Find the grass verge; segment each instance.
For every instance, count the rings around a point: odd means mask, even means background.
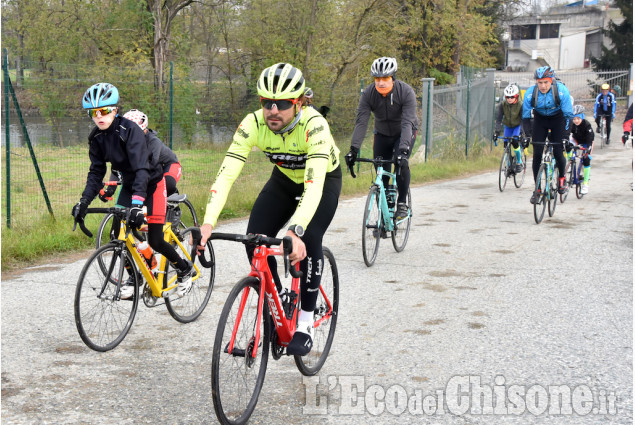
[[[91,249],[95,244],[94,238],[88,238],[79,230],[72,232],[73,221],[70,215],[71,203],[67,208],[68,214],[58,214],[56,221],[44,214],[38,218],[34,217],[28,225],[14,225],[10,230],[3,225],[2,230],[1,271],[6,272],[15,270],[38,263],[50,262],[56,255]],[[271,164],[258,152],[253,152],[234,186],[221,216],[221,220],[248,216],[257,195],[271,172]],[[418,185],[439,180],[457,178],[468,175],[497,169],[500,159],[499,147],[491,153],[483,154],[468,160],[431,160],[425,163],[411,163],[411,185]],[[203,217],[209,188],[214,178],[214,172],[221,163],[217,160],[202,161],[200,151],[180,151],[178,154],[185,171],[184,178],[179,184],[182,193],[187,193],[196,208],[200,221]],[[348,173],[344,174],[342,193],[342,198],[362,196],[367,192],[374,175],[370,165],[366,164],[360,168],[357,179],[352,179]],[[87,226],[94,234],[102,217],[96,216],[88,216]],[[370,149],[365,147],[363,155],[370,156]],[[91,206],[100,206],[105,205],[95,200]]]

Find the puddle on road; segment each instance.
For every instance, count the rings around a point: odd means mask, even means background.
[[[486,327],[483,324],[474,322],[470,322],[469,324],[468,322],[468,328],[471,329],[480,329]]]
[[[455,287],[455,289],[462,290],[475,290],[479,289],[475,287],[463,286],[457,286],[459,287]]]
[[[464,274],[451,269],[450,270],[440,271],[432,271],[428,274],[431,276],[438,277],[455,277],[464,276]]]
[[[503,249],[501,250],[496,250],[492,251],[493,253],[506,254],[514,254],[514,251],[510,250],[507,250]]]
[[[413,333],[417,335],[427,335],[431,334],[431,331],[426,329],[417,329],[415,330],[404,330],[404,333]]]
[[[432,320],[428,320],[430,321],[423,322],[423,325],[438,325],[443,323],[446,321],[443,319],[434,319]]]

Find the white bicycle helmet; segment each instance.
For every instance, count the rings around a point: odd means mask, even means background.
[[[286,63],[278,63],[263,70],[257,82],[257,91],[259,96],[270,99],[296,99],[303,95],[305,90],[305,81],[301,71],[290,64]]]
[[[371,75],[374,77],[383,77],[394,76],[398,68],[396,59],[389,57],[382,57],[377,59],[372,63],[371,68]]]
[[[132,109],[125,113],[123,117],[132,121],[139,125],[140,128],[145,131],[148,126],[148,119],[147,115],[140,111],[136,109]]]
[[[519,92],[519,87],[515,84],[509,84],[504,90],[504,95],[505,97],[509,97],[518,96],[520,91]]]

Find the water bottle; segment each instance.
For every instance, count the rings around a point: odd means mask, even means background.
[[[154,269],[157,265],[157,261],[155,257],[152,249],[149,245],[147,241],[144,241],[137,244],[137,249],[141,254],[144,258],[150,269]]]

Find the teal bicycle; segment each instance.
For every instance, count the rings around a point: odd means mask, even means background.
[[[367,198],[364,213],[362,232],[362,247],[364,262],[369,267],[373,265],[377,257],[380,239],[385,238],[390,234],[394,249],[398,252],[403,251],[407,242],[410,230],[412,214],[412,204],[410,190],[408,190],[407,201],[408,212],[407,217],[399,220],[395,218],[397,203],[397,189],[396,174],[386,170],[384,166],[389,170],[393,162],[392,160],[361,158],[357,158],[355,162],[363,162],[372,163],[376,169],[376,177],[370,188]],[[353,178],[357,177],[352,166],[348,166]],[[391,180],[393,184],[384,185],[384,178]]]
[[[536,179],[535,186],[535,190],[539,197],[538,202],[533,205],[534,217],[537,224],[540,224],[544,216],[545,210],[548,207],[549,218],[554,215],[558,198],[558,178],[554,175],[556,168],[556,160],[553,153],[553,148],[554,144],[550,142],[533,142],[534,145],[541,144],[546,146],[543,150],[541,164]]]

